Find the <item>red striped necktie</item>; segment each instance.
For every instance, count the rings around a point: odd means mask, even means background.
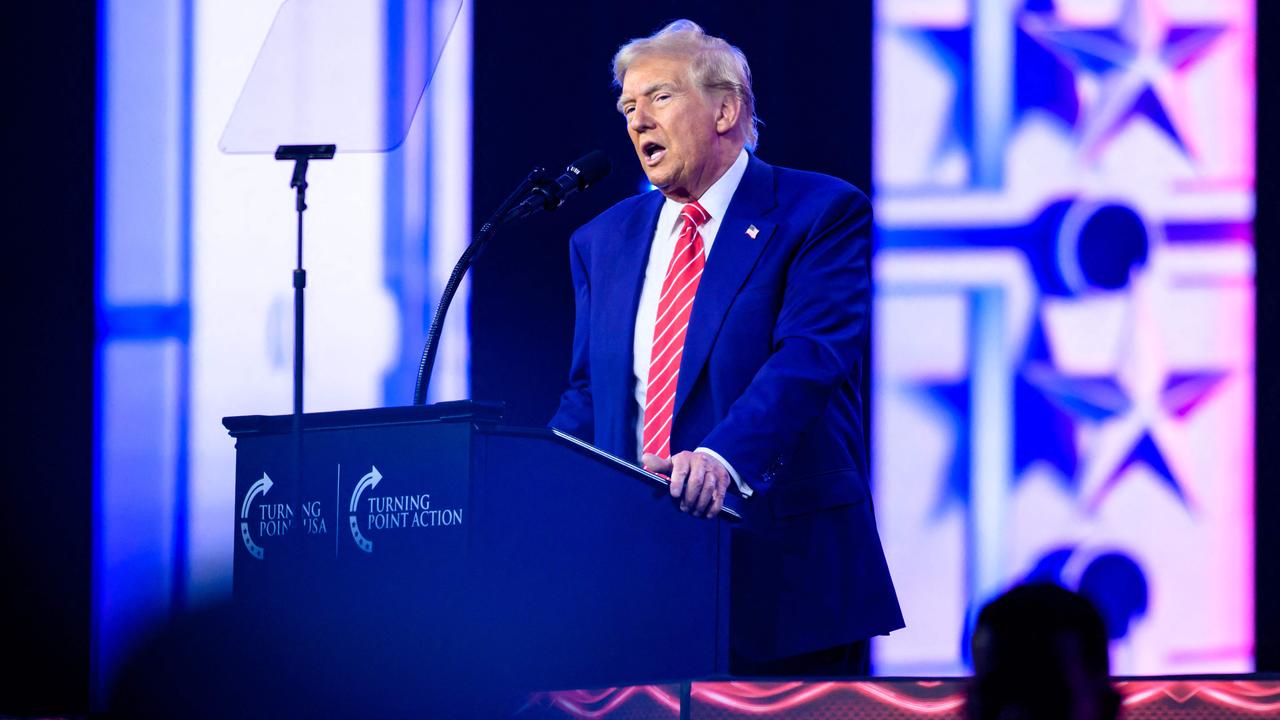
[[[693,301],[705,263],[703,240],[697,229],[711,217],[697,201],[685,204],[681,212],[682,227],[663,283],[657,312],[646,392],[643,434],[643,452],[665,458],[670,456],[670,441],[674,402],[684,342]]]

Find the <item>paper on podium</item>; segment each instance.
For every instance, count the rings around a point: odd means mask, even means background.
[[[431,78],[456,19],[462,0],[287,0],[280,6],[218,145],[226,153],[272,153],[281,145],[335,144],[339,152],[383,152],[396,148],[405,138],[419,102]]]

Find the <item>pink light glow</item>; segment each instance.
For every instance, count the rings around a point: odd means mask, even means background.
[[[691,691],[694,707],[713,708],[756,717],[783,716],[798,709],[821,710],[838,719],[842,712],[864,714],[868,703],[924,717],[958,713],[964,707],[964,679],[951,680],[826,682],[696,682]],[[1274,714],[1280,712],[1280,681],[1127,680],[1115,684],[1122,695],[1127,717],[1143,718],[1153,711],[1163,717],[1170,713],[1200,714],[1206,705],[1249,714]],[[530,705],[545,702],[574,718],[605,718],[638,699],[650,698],[674,717],[680,713],[679,700],[672,686],[638,686],[634,687],[540,693],[530,698]]]
[[[604,718],[636,697],[648,697],[672,712],[673,717],[679,714],[680,704],[679,699],[666,690],[663,686],[632,686],[623,688],[611,688],[596,690],[575,690],[540,693],[531,697],[530,704],[535,704],[545,698],[552,706],[563,710],[568,716],[576,718]]]
[[[944,686],[944,680],[912,683],[858,682],[788,683],[695,683],[692,692],[693,697],[719,707],[753,715],[767,715],[817,703],[821,700],[830,699],[824,706],[830,707],[834,703],[840,704],[841,695],[849,706],[862,704],[857,698],[866,698],[881,704],[925,716],[954,712],[964,705],[964,692],[954,692],[941,697],[913,697],[910,688],[932,689]]]
[[[1117,683],[1116,688],[1125,695],[1123,703],[1126,708],[1139,707],[1167,699],[1178,705],[1185,705],[1195,697],[1207,703],[1245,711],[1273,713],[1280,711],[1280,684],[1251,681],[1134,681]]]

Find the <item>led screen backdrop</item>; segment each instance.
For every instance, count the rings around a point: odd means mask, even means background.
[[[1094,598],[1107,618],[1117,673],[1227,672],[1253,669],[1253,341],[1254,5],[1246,0],[880,0],[875,9],[874,175],[877,215],[874,457],[877,511],[909,627],[877,645],[877,671],[886,675],[963,673],[966,628],[979,604],[1020,579],[1051,579]]]

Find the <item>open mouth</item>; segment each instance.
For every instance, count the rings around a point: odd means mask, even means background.
[[[666,151],[665,147],[655,142],[647,141],[641,147],[641,152],[646,164],[650,166],[656,165],[664,156]]]

